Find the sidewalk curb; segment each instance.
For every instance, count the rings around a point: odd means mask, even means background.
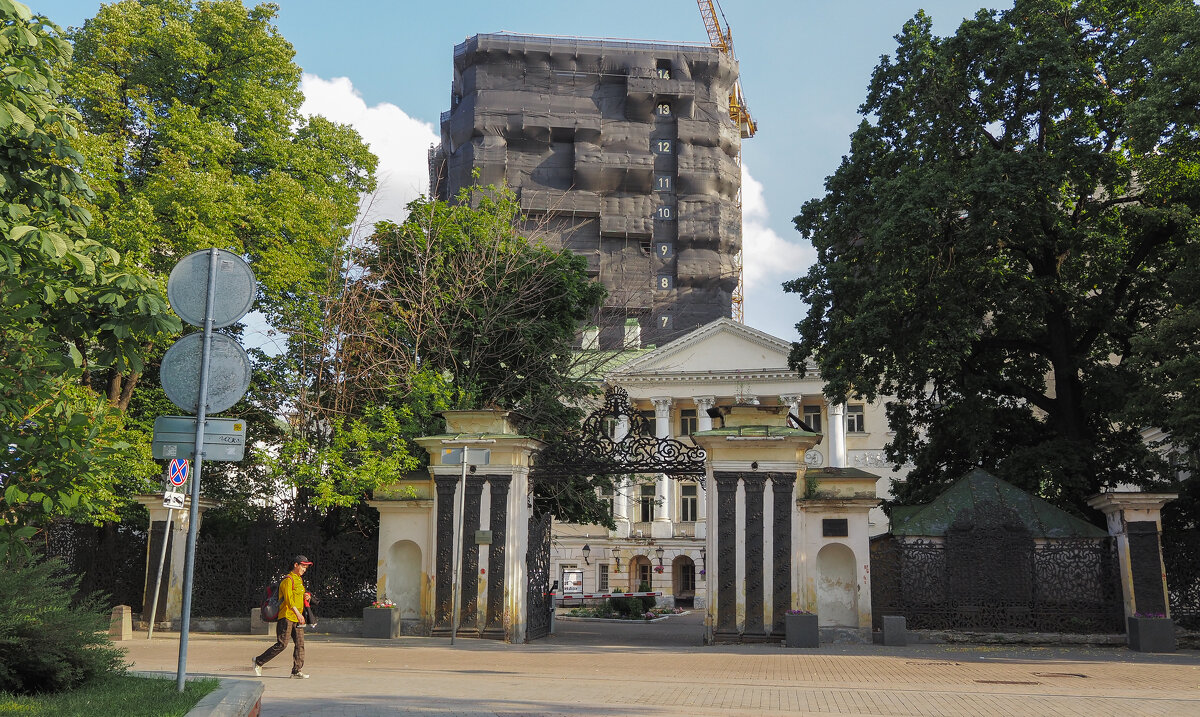
[[[261,700],[265,686],[259,681],[234,678],[217,678],[221,681],[218,688],[203,698],[187,713],[187,717],[257,717],[261,709]]]

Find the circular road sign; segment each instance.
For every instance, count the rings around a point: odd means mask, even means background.
[[[250,381],[250,361],[245,351],[236,340],[226,335],[214,333],[211,337],[207,409],[210,414],[220,413],[236,404],[247,391]],[[193,414],[198,412],[198,404],[203,332],[194,332],[177,341],[164,355],[160,372],[161,384],[168,398],[181,409]]]
[[[216,284],[214,293],[213,328],[228,326],[240,320],[252,307],[256,293],[256,281],[250,266],[240,257],[226,250],[217,250]],[[168,297],[174,311],[187,323],[203,327],[206,308],[210,261],[210,250],[202,250],[191,253],[179,261],[171,272],[167,286]]]
[[[169,465],[168,473],[171,484],[176,487],[182,486],[187,480],[190,468],[189,463],[186,459],[177,459],[172,459]]]

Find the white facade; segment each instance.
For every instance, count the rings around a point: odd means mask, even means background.
[[[625,388],[635,409],[653,423],[655,435],[688,441],[691,433],[715,428],[707,410],[736,404],[787,405],[823,437],[817,447],[806,452],[809,467],[854,467],[879,475],[877,497],[890,497],[891,482],[904,476],[886,463],[883,449],[889,436],[883,404],[851,400],[831,406],[823,394],[824,383],[812,365],[801,375],[787,367],[791,343],[727,319],[720,319],[659,348],[642,353],[604,377],[605,383]],[[708,558],[704,553],[708,495],[697,482],[660,475],[630,477],[612,498],[616,530],[597,525],[555,524],[551,560],[554,578],[563,581],[563,570],[582,570],[584,593],[637,590],[643,580],[665,595],[659,604],[692,604],[698,608],[706,605]],[[871,510],[868,522],[870,536],[888,532],[887,519],[879,508]]]

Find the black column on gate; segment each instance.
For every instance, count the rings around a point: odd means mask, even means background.
[[[736,494],[738,473],[714,472],[714,479],[717,485],[717,553],[716,557],[718,570],[717,591],[717,619],[714,632],[717,638],[737,636],[736,609],[737,587],[736,564]]]
[[[454,497],[459,476],[435,476],[437,499],[436,509],[435,602],[433,629],[449,631],[452,616],[453,586],[452,582],[454,542]]]
[[[1167,607],[1164,599],[1161,550],[1158,526],[1157,521],[1128,521],[1127,532],[1131,578],[1136,613],[1166,615]]]
[[[772,562],[773,591],[772,604],[773,609],[771,635],[782,635],[784,630],[785,614],[790,607],[792,590],[791,577],[792,514],[795,504],[793,497],[795,475],[788,473],[771,473],[773,505],[773,527],[771,532],[773,541]]]
[[[490,527],[492,538],[488,551],[487,605],[485,633],[497,632],[496,637],[503,638],[504,577],[505,573],[507,521],[507,506],[511,477],[499,475],[487,475],[487,479],[491,488]]]
[[[471,475],[467,477],[463,522],[462,571],[461,580],[462,590],[459,629],[478,627],[477,607],[478,603],[477,576],[479,565],[479,550],[474,538],[475,534],[479,529],[482,489],[485,478],[480,475]]]
[[[742,475],[745,494],[745,526],[746,619],[744,632],[745,636],[760,636],[765,634],[764,615],[764,593],[763,588],[764,566],[764,493],[766,474],[748,473]]]

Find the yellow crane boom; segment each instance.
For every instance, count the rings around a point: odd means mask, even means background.
[[[734,51],[731,31],[727,24],[723,30],[718,15],[717,7],[712,0],[697,0],[699,10],[709,35],[710,45],[736,60]],[[742,138],[750,138],[755,135],[757,128],[746,103],[739,79],[735,83],[729,98],[729,110],[731,118],[739,128]]]

